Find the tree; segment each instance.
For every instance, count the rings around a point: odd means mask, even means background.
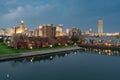
[[[12,46],[16,49],[18,49],[19,45],[18,46],[19,41],[23,41],[23,43],[26,39],[27,41],[27,36],[24,34],[14,34],[12,37],[12,41],[11,42],[13,43],[10,43],[14,45]],[[21,45],[25,45],[23,44],[25,43],[21,44]]]
[[[74,43],[78,43],[76,42],[80,39],[79,38],[78,36],[72,36],[71,38],[71,42],[72,40]]]
[[[3,42],[4,41],[3,37],[0,37],[0,42]]]

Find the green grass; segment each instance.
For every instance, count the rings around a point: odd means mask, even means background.
[[[73,45],[67,46],[57,46],[50,48],[49,47],[36,49],[31,49],[33,50],[27,49],[14,49],[7,46],[3,43],[0,43],[0,55],[4,55],[8,54],[6,55],[10,54],[9,55],[13,54],[17,54],[25,52],[38,51],[48,50],[55,49],[64,48],[71,47],[75,47]]]
[[[11,48],[5,45],[4,43],[0,43],[0,55],[13,54],[22,53],[23,52],[27,52],[31,50],[25,49],[20,49],[16,50],[18,49]]]
[[[9,54],[16,53],[16,50],[10,48],[6,46],[4,45],[6,44],[0,43],[0,55],[3,54]]]

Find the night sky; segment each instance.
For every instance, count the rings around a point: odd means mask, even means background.
[[[85,31],[89,29],[90,28],[92,28],[94,32],[97,32],[97,23],[99,19],[102,19],[104,23],[104,32],[120,32],[120,0],[0,0],[0,28],[6,28],[14,26],[19,26],[21,20],[24,20],[25,24],[26,27],[30,29],[34,29],[38,26],[42,24],[54,24],[57,26],[58,24],[62,24],[64,25],[64,29],[68,27],[78,27],[83,31]]]

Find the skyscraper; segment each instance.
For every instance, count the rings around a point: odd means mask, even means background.
[[[43,38],[47,37],[48,38],[55,37],[56,33],[56,27],[52,24],[43,24],[45,25],[41,25],[36,29],[36,33],[35,36],[36,36],[45,37]]]
[[[58,24],[60,25],[56,27],[56,37],[63,36],[63,25],[62,24]]]
[[[98,34],[102,34],[103,32],[103,20],[98,20]]]
[[[22,33],[26,31],[27,29],[26,27],[25,29],[24,22],[25,21],[21,21],[20,24],[20,26],[15,28],[15,33]]]
[[[72,37],[72,36],[76,37],[80,37],[81,35],[81,30],[78,28],[68,28],[70,29],[66,29],[67,36]]]

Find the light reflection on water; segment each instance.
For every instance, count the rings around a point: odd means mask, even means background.
[[[89,50],[83,49],[82,51],[80,50],[75,51],[71,52],[67,52],[55,54],[46,55],[36,56],[31,57],[23,58],[12,60],[12,64],[11,65],[13,66],[17,66],[19,62],[20,63],[27,63],[32,62],[32,63],[36,62],[47,61],[52,61],[57,57],[59,58],[64,57],[62,58],[69,56],[69,55],[74,53],[75,54],[76,54],[80,52],[80,53],[83,52],[81,53],[88,52],[91,54],[105,55],[112,56],[120,56],[120,52],[119,51],[105,50],[95,49]]]
[[[86,80],[115,80],[113,79],[119,80],[120,78],[118,74],[120,74],[120,70],[119,68],[120,66],[119,61],[120,63],[120,58],[116,56],[120,56],[120,53],[116,51],[111,51],[96,49],[84,49],[82,50],[74,51],[70,52],[66,52],[54,54],[44,55],[40,56],[36,56],[24,58],[17,59],[8,61],[4,61],[0,62],[0,80],[68,80],[81,80],[79,79]],[[114,78],[109,78],[112,76]],[[98,55],[100,56],[95,56]]]
[[[86,48],[82,48],[82,50],[86,52],[93,53],[101,55],[105,55],[114,56],[120,56],[120,51],[116,50],[104,49],[100,50],[102,49],[92,49]]]

